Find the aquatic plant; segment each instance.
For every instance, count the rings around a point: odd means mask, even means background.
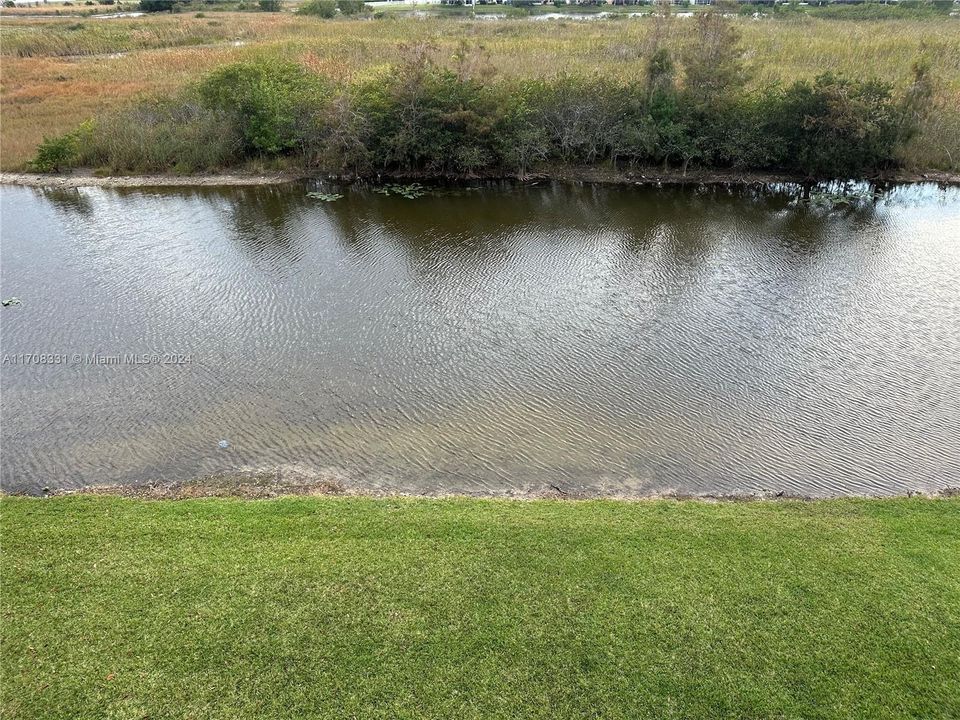
[[[308,192],[307,197],[327,202],[333,202],[342,198],[343,194],[334,193]]]
[[[863,207],[873,202],[875,198],[874,194],[871,190],[863,188],[843,188],[838,190],[827,189],[813,190],[805,197],[800,197],[800,203],[815,208],[831,210],[842,210]]]
[[[428,190],[419,183],[414,183],[410,184],[390,184],[374,189],[374,192],[385,195],[396,195],[401,196],[407,199],[416,199],[428,193]]]

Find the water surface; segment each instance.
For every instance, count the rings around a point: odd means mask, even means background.
[[[2,309],[2,484],[7,492],[179,479],[243,468],[333,472],[361,488],[423,492],[509,493],[543,489],[609,494],[786,492],[808,495],[887,494],[960,486],[960,191],[906,186],[848,208],[808,207],[784,195],[712,190],[651,190],[550,184],[448,192],[411,200],[352,188],[333,204],[306,197],[307,188],[2,190],[2,294],[24,304]],[[22,353],[61,356],[50,365],[16,357]]]

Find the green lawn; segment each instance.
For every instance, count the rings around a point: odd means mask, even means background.
[[[2,716],[12,718],[481,718],[960,718],[960,501],[924,499],[757,503],[440,500],[328,498],[157,501],[74,497],[2,500]]]

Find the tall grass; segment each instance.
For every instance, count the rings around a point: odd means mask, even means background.
[[[228,24],[219,19],[185,18],[170,15],[163,17],[100,19],[34,19],[28,22],[6,22],[0,27],[1,51],[3,55],[21,57],[80,56],[130,52],[148,49],[210,44],[264,37],[265,32],[249,23],[232,22]]]

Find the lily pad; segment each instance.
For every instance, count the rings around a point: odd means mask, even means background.
[[[308,197],[326,202],[333,202],[342,198],[343,194],[333,193],[309,192],[308,191],[307,196]]]
[[[421,197],[429,192],[427,188],[418,183],[413,183],[404,185],[396,184],[390,184],[374,189],[374,192],[385,195],[397,195],[409,199],[415,199]]]

